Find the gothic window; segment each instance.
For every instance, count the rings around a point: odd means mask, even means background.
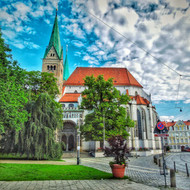
[[[47,70],[49,70],[49,64],[47,67]]]
[[[74,104],[69,104],[69,108],[74,108]]]
[[[146,114],[146,113],[144,109],[142,109],[142,118],[143,130],[146,134],[146,140],[148,138],[147,127]]]
[[[53,67],[52,64],[50,70],[53,70]]]
[[[141,141],[142,139],[142,130],[141,119],[141,115],[139,110],[137,108],[137,113],[138,127],[138,136]]]
[[[56,66],[54,66],[54,70],[56,70]]]
[[[74,93],[78,93],[76,89],[74,92]]]

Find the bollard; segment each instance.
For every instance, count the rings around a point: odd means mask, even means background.
[[[175,174],[175,170],[174,169],[170,169],[170,181],[171,187],[176,187],[176,181]]]
[[[189,173],[187,163],[185,163],[186,167],[187,177],[189,177]]]
[[[158,156],[157,158],[157,165],[159,165],[159,162],[160,158]]]
[[[176,165],[174,160],[174,170],[176,173]]]
[[[161,167],[161,160],[160,158],[158,163],[159,167]]]

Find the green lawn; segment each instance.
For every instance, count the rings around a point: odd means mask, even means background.
[[[18,181],[45,180],[81,180],[102,179],[108,179],[113,178],[111,174],[104,172],[88,167],[77,165],[58,165],[38,164],[0,164],[0,181]]]
[[[28,160],[26,154],[21,155],[12,153],[6,154],[4,154],[0,153],[0,159],[3,160]],[[56,159],[52,160],[45,159],[42,161],[47,161],[45,160],[50,161],[63,161],[65,160],[60,160]],[[29,159],[30,160],[34,160],[31,156]]]

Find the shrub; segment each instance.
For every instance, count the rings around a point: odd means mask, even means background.
[[[109,163],[111,164],[110,165],[116,164],[123,165],[123,164],[127,166],[127,162],[126,161],[128,158],[127,153],[129,153],[129,149],[127,147],[127,143],[126,143],[124,138],[122,136],[118,135],[119,136],[114,136],[108,139],[108,141],[110,148],[109,147],[105,147],[105,151],[104,155],[107,156],[112,156],[114,157],[114,161]]]

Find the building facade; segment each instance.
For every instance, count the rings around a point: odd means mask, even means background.
[[[81,124],[84,120],[85,116],[89,113],[87,110],[83,110],[79,109],[82,100],[81,93],[85,88],[83,79],[87,76],[93,75],[96,77],[99,75],[103,75],[105,80],[109,78],[113,78],[113,83],[115,87],[119,90],[121,94],[126,94],[130,96],[131,100],[128,105],[124,105],[128,114],[131,118],[136,124],[134,128],[129,130],[130,135],[128,142],[130,147],[136,150],[144,148],[152,150],[160,149],[161,145],[159,137],[154,137],[153,132],[157,122],[158,116],[155,108],[151,102],[151,96],[144,91],[142,86],[132,75],[126,68],[120,68],[86,67],[77,67],[69,77],[67,54],[63,65],[63,52],[61,46],[58,27],[57,16],[56,16],[49,44],[45,52],[43,63],[42,72],[53,72],[57,78],[59,87],[61,93],[61,97],[59,101],[62,106],[64,114],[63,115],[64,124],[63,130],[56,132],[57,140],[62,141],[66,144],[65,151],[71,151],[76,150],[77,146],[77,130],[76,126]],[[81,144],[81,148],[86,151],[94,149],[99,148],[100,143],[91,141],[92,142],[88,142],[83,139]]]
[[[171,146],[170,147],[171,149],[175,151],[179,151],[181,150],[181,146],[188,147],[190,147],[190,120],[186,121],[182,121],[180,120],[176,122],[165,122],[165,126],[169,129],[168,130],[169,137],[165,138],[165,145]]]

